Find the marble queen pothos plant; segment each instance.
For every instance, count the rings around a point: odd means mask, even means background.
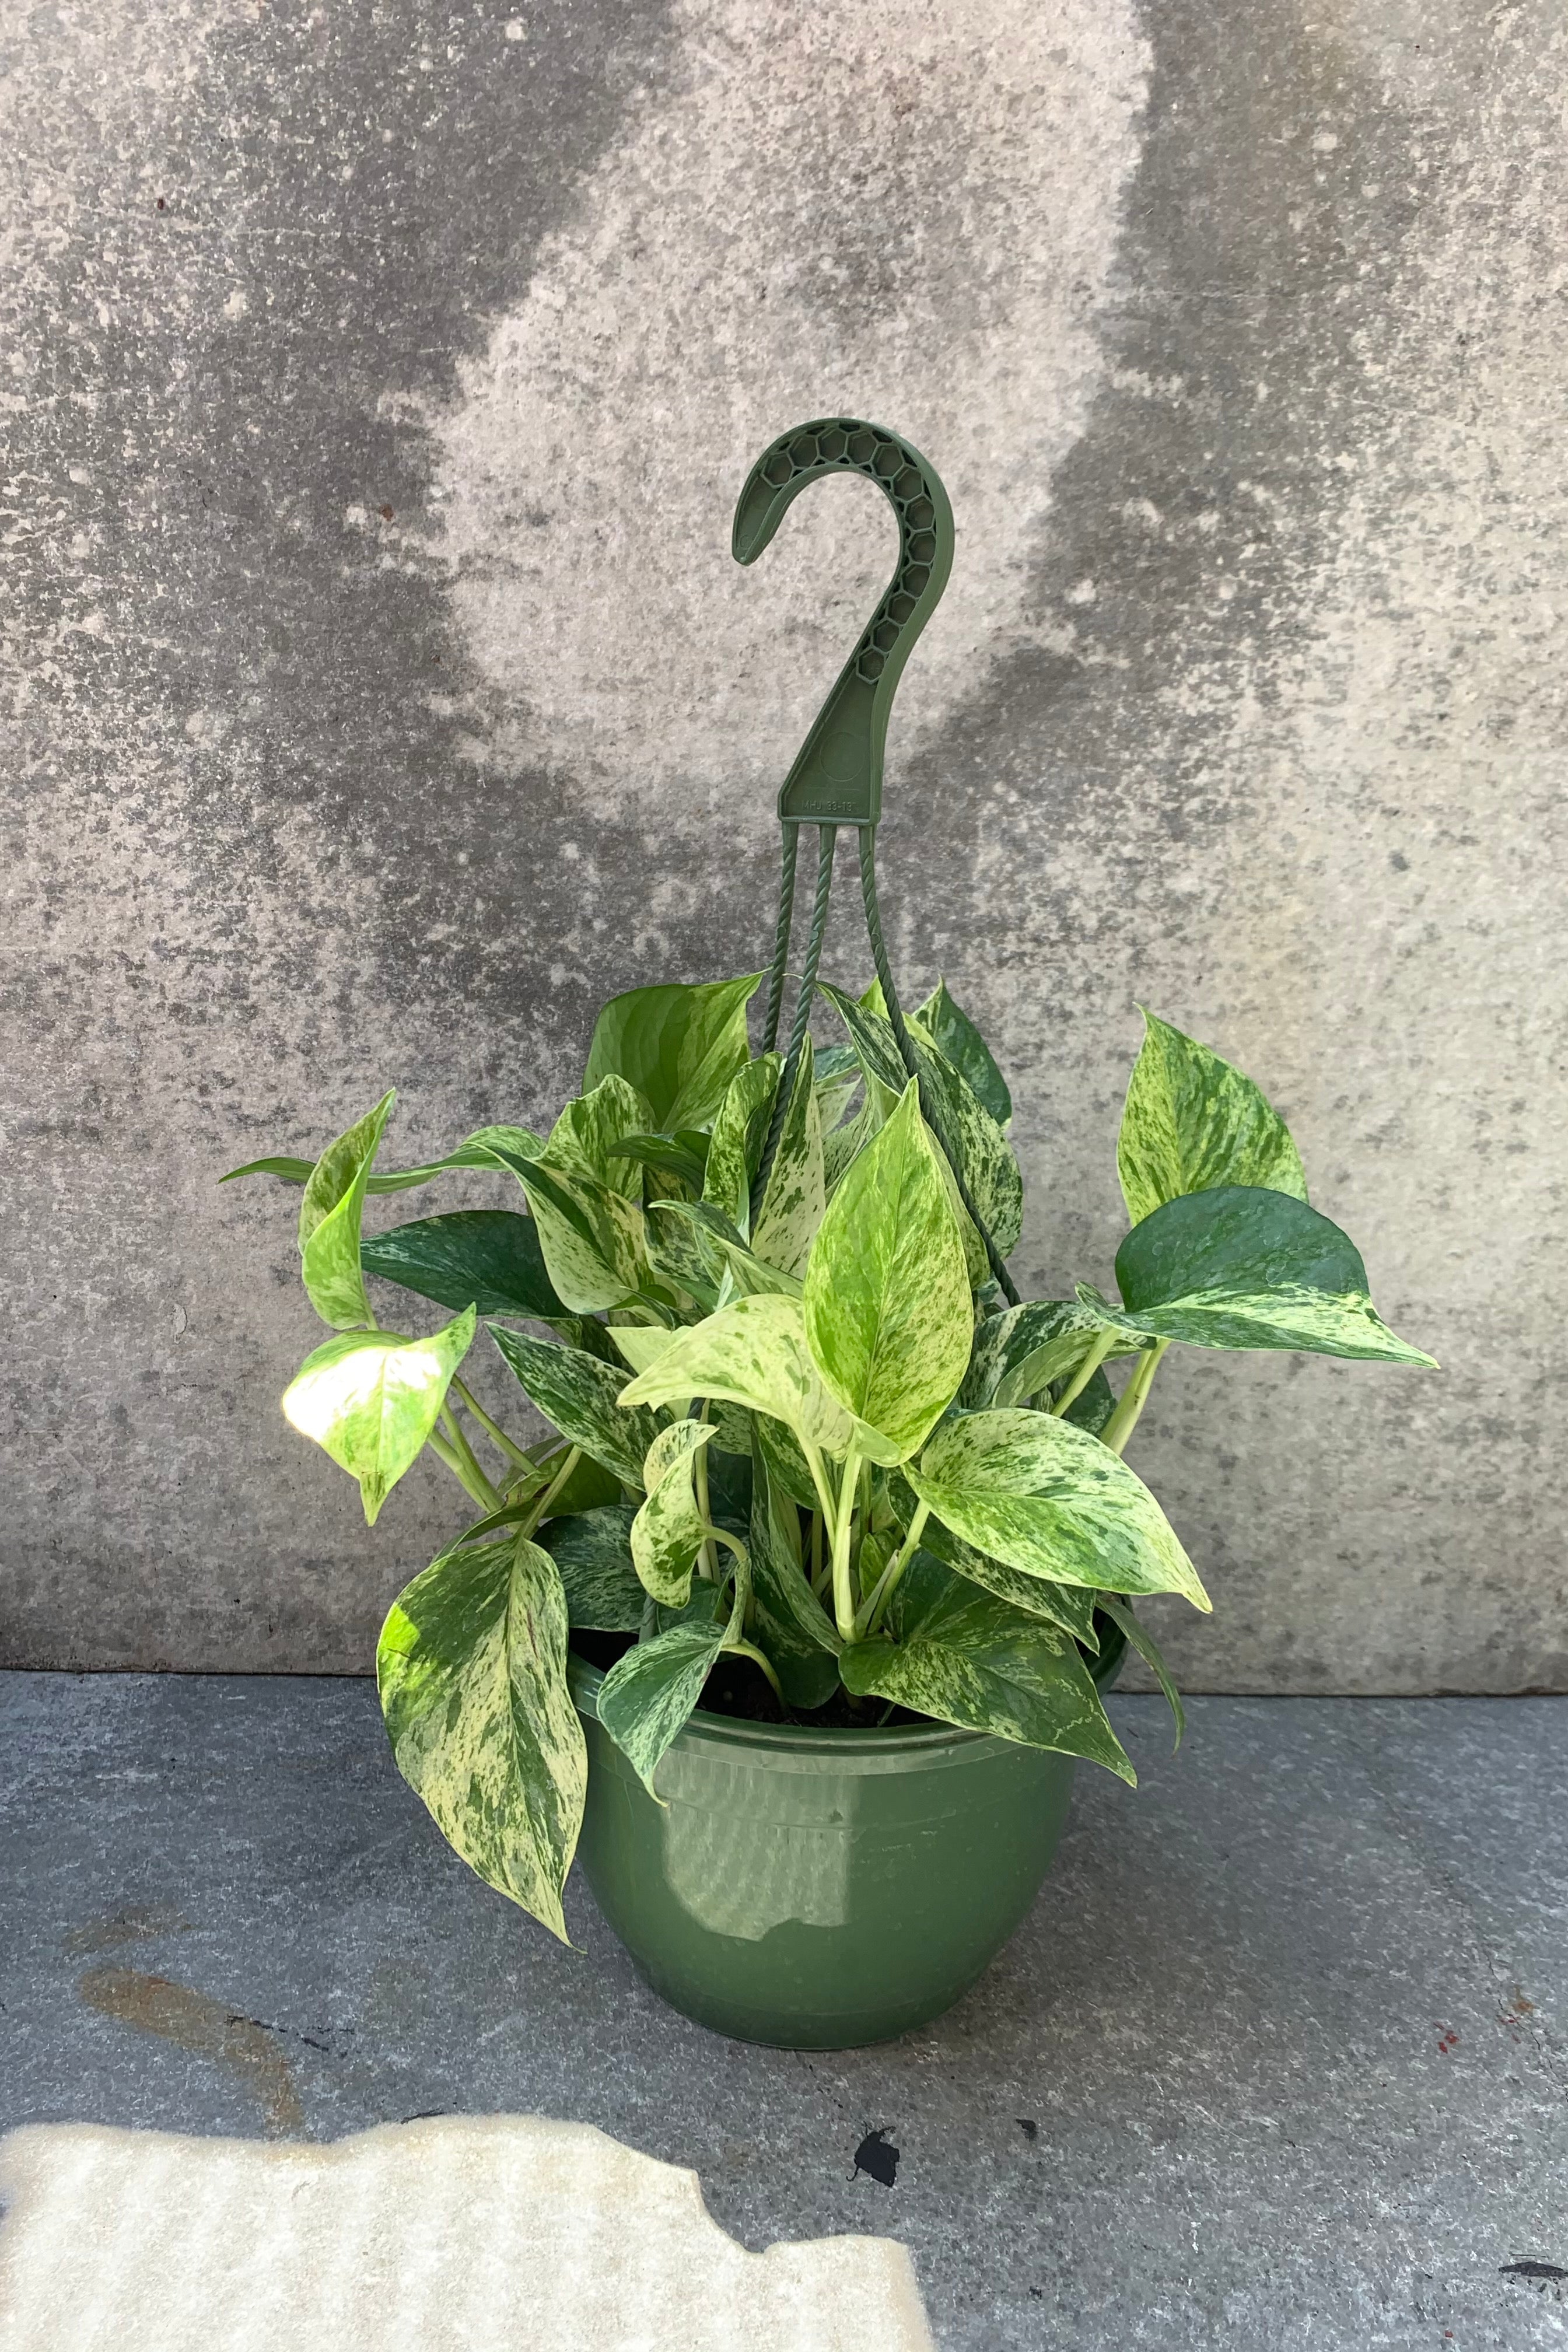
[[[1115,1256],[1116,1299],[1085,1283],[1073,1297],[1005,1307],[948,1161],[927,1126],[875,986],[858,1000],[824,984],[846,1042],[801,1055],[764,1185],[757,1181],[783,1064],[749,1049],[749,977],[620,994],[598,1016],[582,1086],[544,1138],[515,1126],[483,1127],[439,1162],[378,1172],[390,1094],[310,1162],[268,1158],[241,1170],[303,1184],[298,1234],[307,1296],[334,1335],[308,1357],[282,1400],[287,1419],[358,1480],[367,1520],[425,1449],[450,1471],[479,1516],[392,1606],[377,1648],[378,1687],[397,1765],[468,1865],[556,1932],[586,1794],[586,1747],[566,1675],[572,1633],[620,1639],[596,1698],[598,1718],[647,1786],[725,1655],[749,1660],[788,1719],[878,1722],[897,1709],[1131,1772],[1085,1664],[1112,1628],[1149,1663],[1180,1719],[1180,1703],[1134,1601],[1169,1591],[1206,1611],[1204,1588],[1159,1504],[1122,1455],[1168,1349],[1281,1349],[1428,1365],[1378,1318],[1355,1246],[1309,1202],[1301,1162],[1287,1129],[1252,1082],[1205,1047],[1149,1014],[1121,1123],[1117,1160],[1131,1226]],[[974,1207],[1005,1256],[1018,1244],[1023,1202],[1006,1085],[973,1025],[941,985],[909,1024],[924,1086]],[[512,1206],[459,1210],[361,1235],[363,1201],[473,1168],[497,1171],[521,1190]],[[552,1435],[521,1443],[491,1416],[459,1375],[480,1323]],[[386,1328],[373,1308],[367,1276],[456,1312],[426,1337]]]

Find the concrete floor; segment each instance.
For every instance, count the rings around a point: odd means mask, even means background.
[[[462,1869],[389,1763],[370,1683],[355,1680],[0,1675],[0,2125],[72,2118],[205,2133],[339,2135],[421,2112],[531,2112],[595,2123],[633,2147],[697,2169],[714,2216],[746,2245],[845,2231],[878,2231],[910,2245],[943,2352],[1224,2346],[1516,2352],[1568,2339],[1568,1700],[1194,1700],[1188,1743],[1173,1760],[1159,1701],[1120,1697],[1112,1711],[1144,1778],[1136,1795],[1084,1768],[1065,1848],[1033,1916],[975,1992],[938,2025],[882,2050],[816,2058],[730,2044],[684,2022],[643,1989],[579,1885],[566,1905],[579,1952],[565,1952]],[[852,2166],[863,2137],[880,2126],[900,2156],[890,2188]]]

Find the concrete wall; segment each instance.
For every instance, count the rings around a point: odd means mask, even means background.
[[[948,479],[961,531],[953,586],[908,677],[890,746],[883,862],[898,964],[917,991],[942,971],[994,1034],[1019,1097],[1032,1280],[1105,1279],[1120,1227],[1111,1141],[1142,998],[1243,1063],[1292,1120],[1319,1202],[1359,1240],[1388,1318],[1442,1356],[1446,1373],[1194,1354],[1165,1369],[1136,1450],[1211,1583],[1215,1619],[1161,1612],[1192,1685],[1245,1690],[1507,1690],[1566,1684],[1561,1449],[1546,1400],[1562,1359],[1563,692],[1564,22],[1549,0],[891,0],[868,13],[757,0],[437,5],[435,0],[114,0],[68,11],[7,0],[4,189],[6,1291],[4,1658],[16,1664],[361,1670],[386,1600],[461,1517],[441,1472],[421,1465],[367,1535],[352,1486],[281,1424],[275,1400],[315,1329],[295,1279],[290,1195],[214,1184],[242,1156],[318,1145],[395,1081],[400,1153],[444,1146],[481,1118],[545,1118],[576,1075],[598,999],[646,976],[713,976],[764,959],[775,783],[886,570],[892,528],[863,485],[821,486],[752,572],[728,559],[730,504],[752,455],[797,416],[843,406],[900,426]]]

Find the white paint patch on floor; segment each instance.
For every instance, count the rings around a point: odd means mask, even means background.
[[[0,2347],[10,2352],[315,2352],[339,2346],[369,2352],[489,2352],[513,2344],[549,2352],[731,2352],[741,2344],[789,2352],[932,2352],[909,2255],[889,2240],[847,2236],[745,2252],[705,2212],[696,2174],[631,2151],[592,2127],[532,2118],[483,2116],[380,2126],[331,2147],[186,2137],[77,2126],[32,2126],[0,2141],[0,2190],[11,2209],[0,2236]]]
[[[897,541],[891,514],[868,483],[835,478],[812,486],[753,572],[729,554],[730,516],[749,465],[777,432],[818,415],[862,415],[904,433],[937,465],[953,499],[959,545],[951,586],[902,686],[890,750],[907,755],[996,659],[1027,642],[1058,642],[1031,611],[1029,581],[1054,470],[1080,432],[1104,365],[1094,322],[1113,260],[1150,60],[1123,0],[890,0],[878,11],[819,10],[796,0],[679,0],[684,43],[673,88],[649,94],[584,190],[572,223],[547,241],[525,298],[463,372],[460,401],[432,419],[455,605],[496,710],[476,723],[476,757],[569,775],[599,812],[652,791],[672,829],[707,811],[733,815],[778,782],[888,574]]]

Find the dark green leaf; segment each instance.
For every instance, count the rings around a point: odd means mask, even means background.
[[[1119,1311],[1082,1286],[1079,1296],[1108,1322],[1129,1331],[1201,1346],[1248,1349],[1298,1349],[1354,1359],[1401,1361],[1431,1367],[1434,1360],[1396,1338],[1378,1318],[1368,1295],[1365,1270],[1359,1254],[1342,1230],[1296,1198],[1264,1188],[1226,1186],[1172,1199],[1132,1230],[1117,1253],[1116,1272],[1124,1304]]]
[[[445,1553],[405,1591],[384,1622],[377,1649],[377,1680],[383,1710],[398,1769],[425,1802],[446,1838],[475,1873],[566,1940],[560,1895],[575,1849],[586,1788],[586,1745],[565,1678],[567,1610],[555,1564],[535,1544],[513,1538]]]
[[[798,1513],[787,1496],[774,1491],[767,1475],[765,1455],[754,1456],[749,1541],[756,1640],[771,1660],[790,1706],[808,1711],[825,1705],[837,1684],[837,1655],[842,1645],[831,1618],[816,1597],[802,1566]]]
[[[974,1024],[955,1003],[942,980],[928,1000],[918,1008],[917,1016],[940,1050],[958,1071],[999,1127],[1005,1130],[1013,1115],[1013,1104],[1005,1081]]]
[[[963,1577],[1027,1615],[1039,1618],[1063,1628],[1092,1652],[1100,1646],[1093,1624],[1096,1593],[1087,1589],[1060,1583],[1018,1570],[975,1549],[933,1517],[927,1519],[921,1540],[922,1548]],[[912,1491],[900,1474],[889,1481],[889,1496],[902,1532],[907,1533],[915,1502]]]
[[[512,1315],[545,1320],[566,1312],[548,1278],[534,1220],[516,1211],[485,1210],[451,1213],[414,1221],[363,1240],[360,1256],[364,1270],[450,1308],[473,1303],[480,1316]]]
[[[647,1596],[635,1570],[630,1550],[630,1529],[635,1514],[632,1507],[616,1503],[564,1517],[554,1517],[539,1530],[538,1542],[554,1559],[562,1580],[573,1628],[635,1633],[640,1626]]]
[[[1072,1375],[1103,1331],[1102,1318],[1076,1302],[1045,1301],[1026,1304],[984,1319],[976,1328],[968,1369],[959,1392],[960,1404],[967,1410],[1017,1404]],[[1135,1351],[1137,1342],[1118,1338],[1112,1355]]]
[[[1155,1642],[1128,1602],[1114,1596],[1103,1594],[1099,1597],[1099,1608],[1113,1622],[1153,1674],[1172,1710],[1174,1726],[1173,1747],[1179,1748],[1186,1725],[1182,1699]]]

